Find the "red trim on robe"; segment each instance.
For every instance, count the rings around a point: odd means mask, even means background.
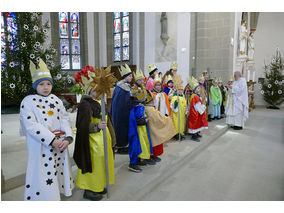
[[[161,144],[159,145],[151,148],[153,148],[153,154],[150,156],[159,156],[163,154],[163,144]]]

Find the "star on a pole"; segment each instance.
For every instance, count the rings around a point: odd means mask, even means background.
[[[102,66],[101,70],[96,67],[95,70],[96,75],[94,76],[92,76],[93,81],[91,84],[92,86],[92,83],[95,88],[96,96],[95,98],[97,99],[101,94],[105,94],[110,95],[110,89],[113,88],[113,85],[117,80],[110,71],[111,70],[111,66],[108,66],[105,70]]]

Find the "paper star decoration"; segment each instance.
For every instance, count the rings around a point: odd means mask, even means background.
[[[108,66],[105,70],[102,66],[101,71],[100,69],[96,67],[95,70],[95,76],[91,76],[91,77],[93,80],[94,81],[90,84],[95,87],[96,96],[95,99],[99,98],[100,95],[105,94],[110,95],[110,89],[113,88],[113,85],[117,80],[110,71],[111,70],[111,66]]]

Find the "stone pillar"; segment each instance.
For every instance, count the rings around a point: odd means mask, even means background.
[[[177,56],[178,70],[178,74],[182,76],[183,82],[183,86],[187,85],[187,80],[189,76],[191,74],[189,57],[190,47],[190,26],[191,22],[190,20],[191,16],[190,13],[182,12],[184,13],[178,13],[177,18]]]
[[[140,69],[140,61],[139,52],[140,54],[139,47],[140,34],[139,27],[139,23],[140,17],[138,12],[134,12],[133,15],[133,23],[132,27],[133,37],[132,36],[133,42],[133,53],[132,51],[133,59],[133,64],[137,66],[137,69]]]
[[[92,66],[96,65],[95,62],[95,48],[94,33],[94,13],[90,12],[87,12],[87,31],[88,49],[88,65]]]
[[[100,67],[105,66],[107,66],[107,53],[106,36],[106,13],[104,12],[100,12],[99,15],[99,59],[100,57],[99,65]]]

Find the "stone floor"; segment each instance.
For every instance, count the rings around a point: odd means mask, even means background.
[[[217,200],[284,200],[284,158],[283,135],[283,109],[277,111],[258,108],[250,113],[250,118],[246,124],[245,130],[241,131],[229,130],[224,123],[225,119],[209,122],[209,129],[203,132],[203,137],[200,143],[192,142],[189,137],[181,142],[171,141],[165,144],[164,154],[161,162],[154,166],[144,167],[142,173],[132,173],[127,170],[129,159],[127,155],[116,155],[115,162],[115,184],[111,186],[111,195],[109,199],[104,198],[104,200]],[[6,180],[17,179],[23,179],[26,165],[25,141],[14,136],[19,133],[17,129],[18,115],[2,116],[2,141],[1,146],[2,150],[2,167]],[[23,200],[24,186],[19,186],[2,194],[2,200]],[[62,200],[82,200],[83,190],[76,188],[70,198],[62,197]],[[74,126],[75,113],[69,115]],[[73,165],[74,176],[76,176],[77,167]],[[70,154],[73,155],[73,150],[70,146]],[[16,127],[11,130],[11,126]]]

